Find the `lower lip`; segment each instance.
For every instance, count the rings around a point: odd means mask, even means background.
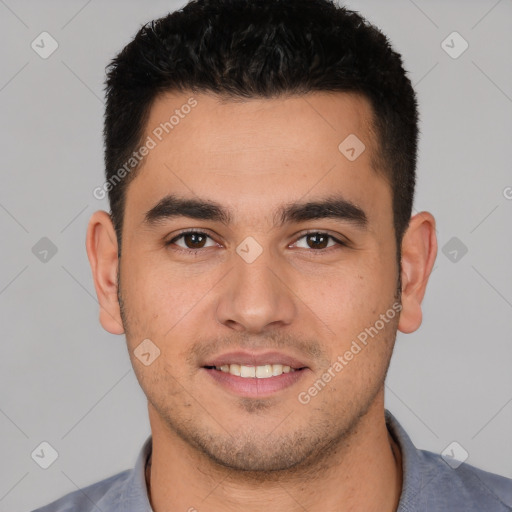
[[[242,377],[218,370],[213,369],[203,368],[214,380],[228,390],[240,396],[246,397],[261,398],[266,397],[291,386],[303,378],[308,369],[307,368],[267,378],[246,377]]]

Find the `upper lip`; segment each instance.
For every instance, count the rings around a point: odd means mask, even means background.
[[[261,366],[267,364],[280,364],[287,365],[294,369],[304,368],[308,366],[292,356],[277,352],[253,353],[245,351],[236,351],[223,354],[208,360],[203,366],[214,366],[219,367],[223,365],[234,364],[253,366]]]

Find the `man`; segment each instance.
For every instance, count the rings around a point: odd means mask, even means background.
[[[392,414],[384,409],[384,386],[397,331],[413,333],[422,322],[421,305],[437,251],[434,216],[425,211],[411,217],[414,191],[418,122],[416,97],[399,58],[383,34],[356,14],[325,0],[197,0],[168,16],[144,26],[109,66],[105,123],[106,181],[101,191],[108,192],[112,212],[96,211],[89,222],[86,245],[100,307],[100,323],[111,334],[125,334],[134,371],[147,398],[151,432],[133,468],[64,497],[39,511],[274,511],[512,511],[512,481],[465,464],[453,469],[438,455],[417,449]]]

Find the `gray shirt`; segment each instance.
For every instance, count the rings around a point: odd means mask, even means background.
[[[465,463],[458,466],[453,461],[445,462],[441,455],[416,448],[403,428],[392,414],[386,409],[386,422],[388,430],[400,447],[402,455],[403,473],[403,486],[397,512],[512,512],[512,480],[477,468]],[[152,437],[148,436],[139,454],[134,468],[120,473],[69,494],[33,512],[113,512],[152,512],[147,493],[145,478],[145,465],[152,448]]]

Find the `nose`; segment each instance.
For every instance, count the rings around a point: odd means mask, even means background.
[[[297,298],[293,291],[293,285],[290,281],[283,265],[279,265],[275,257],[270,254],[268,250],[264,250],[255,261],[248,262],[238,255],[234,256],[234,267],[222,281],[216,314],[219,322],[235,330],[256,334],[279,326],[283,327],[291,324],[297,312]]]

